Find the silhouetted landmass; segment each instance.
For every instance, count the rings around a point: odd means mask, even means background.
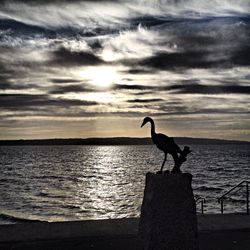
[[[89,138],[83,139],[79,138],[59,139],[50,139],[28,140],[0,140],[0,146],[31,145],[148,145],[153,144],[151,138],[142,138],[120,137],[115,137],[113,138]],[[226,145],[230,144],[243,145],[250,145],[250,142],[244,141],[223,140],[217,139],[194,138],[182,137],[174,137],[176,143],[183,145],[195,145],[193,144],[202,145]]]

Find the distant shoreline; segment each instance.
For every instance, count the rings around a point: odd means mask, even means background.
[[[151,145],[152,143],[151,138],[143,138],[121,137],[116,137],[112,138],[88,138],[84,139],[80,138],[56,139],[45,139],[23,140],[24,139],[16,140],[0,140],[0,146],[14,146],[45,145]],[[200,138],[178,137],[174,137],[176,143],[184,145],[194,144],[201,145],[250,145],[250,142],[246,141],[228,140],[216,139]]]

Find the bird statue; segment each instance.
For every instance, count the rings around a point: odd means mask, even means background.
[[[173,137],[169,137],[166,135],[160,133],[156,133],[155,130],[155,125],[153,119],[149,117],[145,117],[141,126],[142,128],[148,121],[151,125],[151,137],[153,142],[160,150],[164,152],[165,156],[160,171],[158,171],[158,173],[162,173],[165,163],[167,159],[167,154],[169,154],[173,157],[175,165],[171,172],[173,173],[177,173],[181,172],[180,169],[181,164],[185,161],[186,161],[186,157],[188,153],[190,153],[189,147],[185,147],[182,151],[179,146],[175,143]],[[180,156],[177,155],[180,154]]]

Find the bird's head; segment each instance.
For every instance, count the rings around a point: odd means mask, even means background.
[[[141,127],[143,127],[146,123],[154,121],[151,119],[153,118],[147,117],[145,117],[142,123]]]

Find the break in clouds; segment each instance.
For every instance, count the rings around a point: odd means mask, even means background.
[[[249,140],[250,46],[250,1],[218,0],[207,1],[189,0],[86,1],[22,1],[1,1],[0,6],[0,99],[1,139],[69,137],[77,137],[148,136],[147,131],[138,129],[143,116],[152,116],[157,120],[158,128],[173,136],[189,136]]]

